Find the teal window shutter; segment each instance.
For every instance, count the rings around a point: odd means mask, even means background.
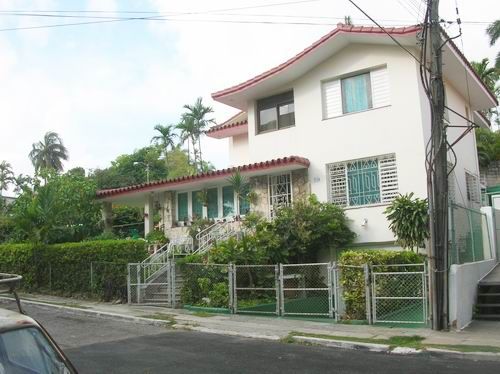
[[[222,188],[223,208],[223,216],[225,217],[234,215],[234,190],[232,186],[226,186]]]
[[[362,160],[353,162],[348,164],[348,186],[349,206],[357,206],[378,203],[380,203],[380,192],[379,173],[378,162],[375,158],[370,160]]]
[[[367,73],[347,78],[341,79],[342,99],[343,113],[348,113],[366,110],[372,107],[370,76],[371,75]]]
[[[239,199],[239,200],[240,215],[245,215],[249,213],[250,211],[250,204],[247,198],[247,197],[240,196]]]
[[[177,220],[180,221],[186,221],[188,218],[188,193],[186,192],[184,193],[178,193],[177,196]]]
[[[202,192],[200,191],[193,191],[192,194],[192,215],[193,219],[197,218],[199,219],[203,218],[203,203],[201,199],[202,197]]]
[[[211,188],[213,189],[208,189],[207,193],[208,203],[207,211],[207,215],[209,219],[214,219],[218,217],[218,192],[217,188]]]

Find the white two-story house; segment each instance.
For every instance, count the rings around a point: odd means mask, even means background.
[[[314,194],[322,201],[328,201],[344,207],[359,245],[377,247],[394,245],[394,239],[383,212],[396,195],[412,192],[423,198],[427,197],[426,146],[430,136],[430,116],[429,103],[421,83],[418,61],[399,46],[379,28],[339,25],[334,30],[287,61],[249,80],[212,94],[214,100],[238,109],[239,113],[225,122],[210,129],[206,135],[215,138],[229,138],[230,168],[191,176],[139,185],[100,191],[98,195],[108,208],[112,202],[145,206],[146,233],[152,229],[152,211],[160,209],[165,230],[169,236],[177,236],[196,217],[215,219],[230,218],[236,214],[236,197],[227,179],[237,169],[250,180],[255,199],[240,202],[240,214],[255,210],[270,218],[277,207]],[[463,205],[474,207],[479,206],[480,196],[479,173],[474,130],[463,136],[468,120],[488,128],[488,122],[478,111],[497,106],[496,98],[480,80],[458,48],[450,41],[443,46],[446,105],[461,115],[447,111],[446,118],[450,125],[448,132],[449,143],[453,145],[457,164],[450,178],[450,198]],[[388,32],[415,56],[419,56],[419,26],[388,28]],[[455,161],[450,151],[450,163]]]

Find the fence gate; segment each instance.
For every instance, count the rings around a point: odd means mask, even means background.
[[[176,265],[168,262],[166,263],[150,263],[146,264],[140,263],[134,263],[128,264],[128,302],[134,304],[158,304],[162,305],[173,306],[172,287],[173,280],[172,279]]]
[[[426,264],[415,264],[413,265],[388,265],[372,266],[372,301],[373,323],[381,323],[385,322],[392,323],[427,323],[428,318],[427,283]]]
[[[332,266],[328,263],[315,263],[311,264],[294,264],[280,265],[280,307],[282,315],[303,315],[333,317],[333,295]]]
[[[280,310],[279,305],[279,269],[278,265],[235,265],[233,269],[233,287],[234,291],[233,300],[233,309],[235,313],[270,314],[279,315]]]

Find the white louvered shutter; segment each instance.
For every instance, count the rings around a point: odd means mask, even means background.
[[[337,163],[328,165],[329,181],[329,192],[330,202],[338,205],[343,207],[348,205],[346,169],[346,163]]]
[[[397,197],[398,193],[398,185],[397,170],[396,159],[394,155],[384,158],[379,160],[380,186],[381,203],[386,203],[390,202]]]
[[[323,118],[330,118],[342,115],[342,108],[341,87],[340,80],[335,80],[322,83],[323,107]]]
[[[373,108],[375,108],[390,105],[390,90],[388,78],[387,68],[383,67],[370,72],[371,83],[372,89],[372,102]]]

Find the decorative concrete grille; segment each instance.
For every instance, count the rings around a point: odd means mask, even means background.
[[[448,170],[448,198],[451,203],[455,203],[456,201],[456,189],[455,172],[453,169],[453,164],[448,162],[447,168]]]
[[[480,190],[478,177],[467,172],[465,173],[466,179],[467,200],[469,201],[470,207],[475,208],[473,207],[478,207],[480,204]]]
[[[281,207],[290,205],[292,201],[292,195],[291,174],[282,174],[284,175],[269,176],[269,189],[271,217],[273,217],[276,211]]]
[[[380,157],[330,164],[328,165],[329,187],[329,193],[331,202],[341,206],[359,206],[380,203],[387,203],[392,201],[398,194],[398,188],[397,167],[395,155],[386,155]]]

